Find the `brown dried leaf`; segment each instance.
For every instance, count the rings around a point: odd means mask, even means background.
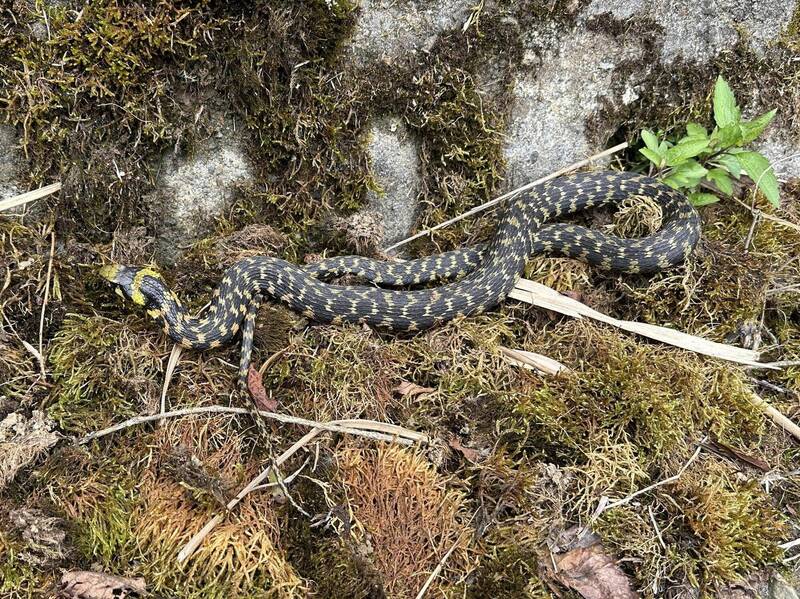
[[[459,452],[470,462],[477,463],[480,458],[480,454],[477,450],[463,446],[458,438],[452,435],[448,441],[448,445],[453,449]]]
[[[143,597],[147,595],[146,585],[143,577],[128,578],[107,574],[88,571],[68,571],[61,578],[62,596],[77,599],[117,599]]]
[[[278,401],[269,398],[262,382],[262,375],[254,368],[250,365],[247,381],[248,390],[254,402],[258,409],[272,412],[276,410],[278,405]]]
[[[393,391],[403,396],[410,397],[436,391],[434,388],[420,386],[414,383],[405,381],[393,389]]]
[[[618,566],[615,560],[604,552],[601,543],[596,543],[588,547],[580,547],[569,551],[563,554],[555,556],[557,571],[553,574],[557,580],[566,586],[576,591],[586,599],[637,599],[640,595],[632,589],[630,581]]]
[[[708,445],[714,450],[723,455],[732,459],[738,459],[766,473],[771,469],[768,463],[759,457],[753,456],[733,446],[720,441],[711,441]]]

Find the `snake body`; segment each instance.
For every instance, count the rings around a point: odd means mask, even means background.
[[[492,238],[487,244],[404,262],[386,262],[354,256],[333,258],[304,268],[274,257],[259,256],[242,259],[226,270],[207,311],[201,317],[192,317],[155,270],[115,265],[104,267],[100,274],[119,286],[136,303],[146,307],[150,315],[162,321],[164,332],[186,348],[204,349],[222,346],[241,331],[242,341],[239,376],[240,383],[245,384],[251,355],[256,313],[264,296],[282,302],[312,320],[332,323],[357,322],[395,331],[419,331],[463,315],[478,314],[496,306],[512,291],[530,255],[545,253],[582,259],[603,269],[632,273],[647,273],[665,269],[687,258],[701,235],[698,214],[682,194],[648,177],[625,172],[602,172],[568,175],[541,185],[510,202]],[[615,204],[631,196],[651,197],[662,209],[662,227],[652,235],[637,239],[623,239],[579,226],[548,221],[589,208]],[[320,279],[346,274],[356,275],[375,285],[371,286],[334,285]],[[419,289],[393,289],[385,287],[412,286],[453,279],[436,287]]]

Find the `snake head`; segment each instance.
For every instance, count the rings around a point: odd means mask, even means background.
[[[159,273],[147,267],[136,267],[111,264],[101,268],[99,272],[100,276],[115,285],[115,292],[122,297],[131,299],[136,305],[149,306],[163,294],[164,286],[163,279]]]

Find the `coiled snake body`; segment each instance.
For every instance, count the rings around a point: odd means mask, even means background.
[[[328,259],[305,268],[271,257],[252,257],[241,260],[227,270],[204,316],[192,318],[174,293],[170,291],[159,274],[148,268],[108,265],[100,273],[161,322],[166,333],[183,347],[203,349],[221,346],[242,331],[239,383],[245,385],[251,356],[255,318],[263,296],[278,300],[312,320],[332,323],[358,322],[396,331],[419,331],[460,316],[481,313],[500,303],[513,289],[529,256],[543,252],[582,259],[603,269],[634,273],[654,272],[674,265],[689,255],[699,238],[700,228],[697,213],[682,194],[650,178],[623,172],[579,173],[553,180],[512,201],[488,244],[405,262],[385,262],[353,256]],[[663,226],[651,236],[637,239],[623,239],[578,226],[546,221],[589,208],[615,204],[630,196],[645,196],[654,199],[662,209]],[[344,274],[355,274],[376,286],[347,286],[325,283],[319,279]],[[432,288],[405,290],[381,288],[419,285],[449,279],[457,280]]]

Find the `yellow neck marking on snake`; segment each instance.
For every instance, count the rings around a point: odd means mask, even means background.
[[[144,277],[149,276],[157,279],[161,279],[161,275],[157,272],[148,268],[143,268],[136,273],[136,274],[131,285],[132,294],[131,298],[135,304],[143,306],[146,304],[146,299],[141,291],[141,285]]]

